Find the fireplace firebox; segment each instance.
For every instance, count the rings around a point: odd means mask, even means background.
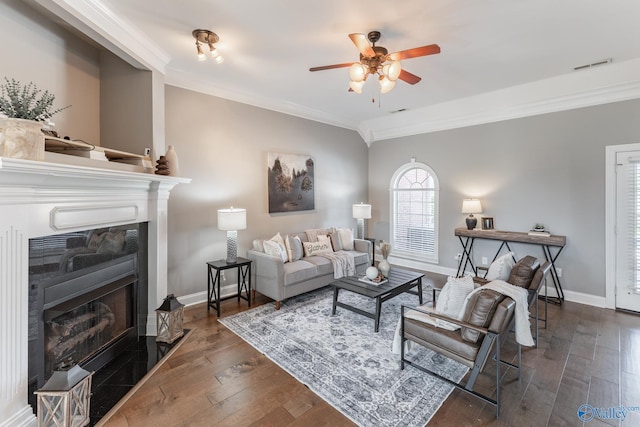
[[[88,370],[96,371],[113,359],[125,348],[137,341],[139,334],[138,319],[142,313],[146,313],[146,307],[142,308],[139,300],[141,277],[146,272],[139,264],[146,242],[146,223],[141,223],[37,238],[29,240],[29,375],[30,389],[40,388],[54,371],[70,365],[78,364]]]

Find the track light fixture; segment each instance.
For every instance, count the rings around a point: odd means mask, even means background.
[[[214,44],[218,42],[219,38],[217,34],[211,31],[201,29],[197,29],[192,31],[192,35],[196,40],[197,53],[199,61],[204,61],[206,58],[202,48],[202,44],[208,45],[210,54],[216,63],[220,63],[224,60],[218,51]]]

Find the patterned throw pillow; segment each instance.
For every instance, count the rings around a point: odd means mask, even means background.
[[[329,253],[333,252],[330,243],[310,242],[303,242],[304,252],[306,257],[324,253]]]

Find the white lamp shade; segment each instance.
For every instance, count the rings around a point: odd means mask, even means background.
[[[389,80],[393,81],[397,80],[402,70],[401,65],[399,61],[393,60],[383,65],[383,73]]]
[[[366,204],[360,203],[362,204],[354,204],[353,207],[352,211],[353,213],[353,217],[357,219],[370,219],[371,217],[371,206],[370,204]]]
[[[465,199],[463,200],[462,209],[462,213],[474,214],[475,213],[482,213],[482,209],[480,200],[476,199]]]
[[[360,94],[361,92],[362,94],[362,88],[365,82],[365,80],[359,81],[358,82],[351,80],[349,83],[350,88],[356,93]]]
[[[381,91],[381,93],[388,93],[395,85],[395,81],[391,80],[385,76],[382,76],[379,80]]]
[[[367,71],[365,66],[358,62],[351,65],[349,72],[350,77],[352,81],[359,82],[363,80],[364,80],[366,75]]]
[[[246,209],[238,208],[234,208],[232,207],[228,209],[219,209],[217,212],[218,229],[225,231],[232,231],[246,229]]]

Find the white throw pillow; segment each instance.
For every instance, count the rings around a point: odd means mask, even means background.
[[[513,251],[503,255],[498,258],[490,265],[486,275],[485,279],[490,281],[495,280],[501,280],[505,281],[509,278],[511,270],[515,264],[513,257]]]
[[[337,230],[340,240],[340,244],[343,250],[350,251],[354,250],[354,241],[352,229],[342,228]]]
[[[264,248],[266,254],[279,257],[284,261],[282,262],[288,262],[288,257],[286,251],[280,244],[273,240],[265,240],[263,244]]]
[[[326,235],[317,235],[318,243],[327,244],[331,252],[333,252],[333,249],[330,236]]]
[[[330,243],[312,242],[303,242],[305,256],[311,256],[323,253],[333,253]]]
[[[471,276],[465,276],[461,278],[449,277],[438,297],[436,304],[436,311],[458,320],[462,314],[461,311],[463,310],[465,300],[468,295],[474,288],[474,283]]]

